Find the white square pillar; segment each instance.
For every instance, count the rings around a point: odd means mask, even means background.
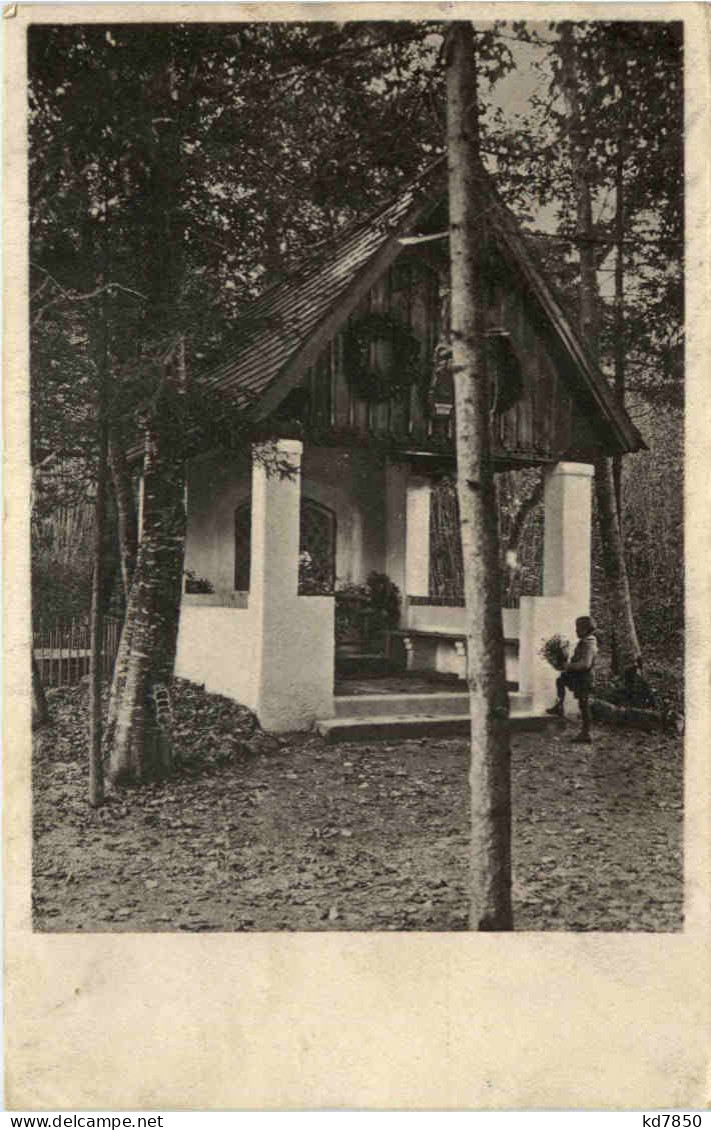
[[[316,719],[333,717],[334,649],[334,597],[298,595],[302,442],[295,440],[281,440],[270,447],[266,462],[253,457],[251,564],[249,605],[256,618],[254,651],[239,657],[238,661],[258,665],[256,713],[264,730],[282,731],[308,729]]]
[[[562,461],[545,473],[545,492],[544,496],[545,516],[544,541],[543,595],[547,597],[559,596],[564,598],[566,606],[574,617],[589,614],[591,575],[591,490],[594,468],[590,465]]]
[[[429,595],[431,480],[412,475],[407,482],[406,519],[406,553],[405,574],[406,596],[425,596]]]
[[[252,485],[250,598],[260,599],[268,593],[270,602],[296,596],[298,587],[300,528],[301,470],[303,446],[299,440],[280,440],[265,447],[262,458],[257,447],[253,452]]]

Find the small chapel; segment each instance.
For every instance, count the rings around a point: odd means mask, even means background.
[[[433,584],[431,533],[433,488],[455,469],[453,387],[447,366],[437,363],[438,347],[445,338],[449,272],[446,168],[439,161],[380,212],[352,228],[253,303],[239,348],[201,378],[206,387],[228,397],[268,434],[289,474],[274,474],[256,449],[240,457],[215,449],[192,459],[187,471],[186,581],[180,611],[176,674],[251,708],[267,732],[319,728],[327,738],[457,731],[468,728],[464,594]],[[502,608],[512,724],[536,726],[551,695],[552,671],[540,654],[542,643],[590,611],[592,470],[595,458],[639,451],[645,442],[592,360],[510,210],[482,170],[479,185],[485,240],[486,357],[492,386],[491,443],[496,472],[535,466],[544,476],[543,558],[537,590]],[[366,582],[374,575],[400,597],[386,624],[368,617]]]

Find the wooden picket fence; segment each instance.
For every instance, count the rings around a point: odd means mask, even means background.
[[[33,632],[33,650],[42,683],[46,687],[73,685],[89,673],[90,653],[90,637],[88,624],[76,621],[66,624],[56,623],[50,627],[42,624]],[[115,619],[107,619],[104,625],[102,652],[102,674],[105,679],[111,677],[120,639],[122,622]]]

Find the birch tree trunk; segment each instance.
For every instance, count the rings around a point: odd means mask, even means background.
[[[626,365],[624,299],[624,158],[622,129],[617,144],[616,167],[616,212],[615,225],[616,253],[614,275],[614,362],[616,395],[621,406],[625,407]],[[613,479],[620,532],[623,527],[623,514],[622,481],[623,475],[622,456],[617,455],[613,457]]]
[[[99,378],[98,445],[96,485],[94,548],[90,629],[89,714],[89,804],[93,807],[99,807],[104,801],[104,779],[101,736],[102,730],[102,650],[104,615],[104,547],[106,516],[106,489],[108,453],[108,434],[106,418],[105,389],[105,373],[102,368]]]
[[[49,723],[50,717],[45,693],[38,667],[33,653],[31,657],[32,675],[32,724],[33,728],[38,728]]]
[[[451,268],[451,337],[456,419],[457,474],[466,605],[468,658],[467,669],[471,716],[471,823],[470,927],[476,931],[513,929],[511,901],[511,818],[509,729],[500,592],[497,507],[489,438],[490,398],[484,352],[481,272],[483,221],[477,198],[476,176],[479,166],[476,80],[473,29],[469,22],[452,23],[447,46],[447,119]]]
[[[123,438],[115,426],[110,429],[109,446],[109,460],[117,514],[118,536],[121,573],[125,598],[128,600],[137,558],[138,542],[137,516],[130,471],[126,459]]]
[[[560,48],[562,88],[568,114],[572,175],[575,188],[580,266],[580,329],[595,364],[599,363],[599,298],[597,282],[595,244],[593,238],[592,200],[590,179],[581,127],[574,35],[572,25],[566,22],[561,28]],[[641,667],[641,653],[635,625],[616,500],[611,458],[603,457],[597,459],[595,465],[595,488],[604,565],[615,642],[616,662],[621,672],[628,672]]]
[[[176,432],[182,414],[176,404],[186,392],[184,350],[180,345],[174,375],[165,381],[162,401],[145,427],[143,529],[112,684],[106,734],[106,749],[109,755],[111,780],[117,784],[136,783],[165,775],[172,767],[170,688],[175,659],[184,559],[185,519],[184,495],[185,477],[181,438]]]

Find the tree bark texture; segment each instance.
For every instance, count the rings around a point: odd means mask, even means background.
[[[32,724],[33,728],[38,728],[49,723],[50,717],[45,693],[37,663],[33,653],[31,657],[32,673]]]
[[[599,302],[593,234],[591,187],[580,123],[580,113],[574,36],[572,25],[566,22],[561,29],[560,48],[562,85],[570,127],[569,131],[572,175],[575,188],[580,266],[580,330],[596,365],[599,360]],[[600,456],[595,465],[595,487],[604,566],[613,627],[616,665],[620,671],[641,665],[641,652],[635,626],[615,492],[612,459]]]
[[[135,569],[138,546],[138,535],[137,516],[130,471],[126,459],[123,438],[115,427],[110,431],[109,457],[114,494],[116,505],[121,574],[125,597],[128,599]]]
[[[99,378],[98,461],[96,479],[94,566],[93,565],[90,633],[89,710],[89,802],[92,807],[99,807],[104,801],[104,775],[102,755],[102,648],[104,616],[104,541],[106,518],[106,495],[108,460],[108,434],[106,421],[105,388],[105,375],[102,371]]]
[[[602,545],[603,560],[615,639],[616,664],[619,673],[641,666],[641,650],[636,630],[624,553],[617,512],[611,459],[602,457],[595,462],[595,490]]]
[[[183,571],[186,516],[184,502],[185,476],[181,436],[176,434],[181,415],[178,405],[186,390],[184,354],[181,344],[174,375],[164,382],[163,394],[145,429],[143,528],[114,674],[107,725],[106,747],[109,754],[111,780],[118,784],[139,782],[164,776],[172,768],[170,688],[175,660]]]
[[[456,420],[457,473],[467,618],[468,676],[471,716],[471,860],[470,925],[473,930],[512,930],[511,885],[511,816],[509,727],[501,611],[496,493],[489,447],[490,396],[485,364],[481,286],[481,264],[484,235],[476,185],[478,162],[475,57],[472,25],[467,22],[455,22],[450,28],[447,59],[447,111],[451,268],[451,331]]]
[[[615,192],[616,198],[615,231],[616,254],[614,276],[614,356],[615,390],[619,404],[625,407],[626,379],[626,358],[624,292],[624,256],[625,210],[624,178],[625,158],[626,101],[625,61],[624,56],[617,62],[620,123],[618,130],[615,165]],[[622,486],[623,468],[621,455],[613,456],[613,476],[618,517],[621,533],[623,529],[623,509]]]

